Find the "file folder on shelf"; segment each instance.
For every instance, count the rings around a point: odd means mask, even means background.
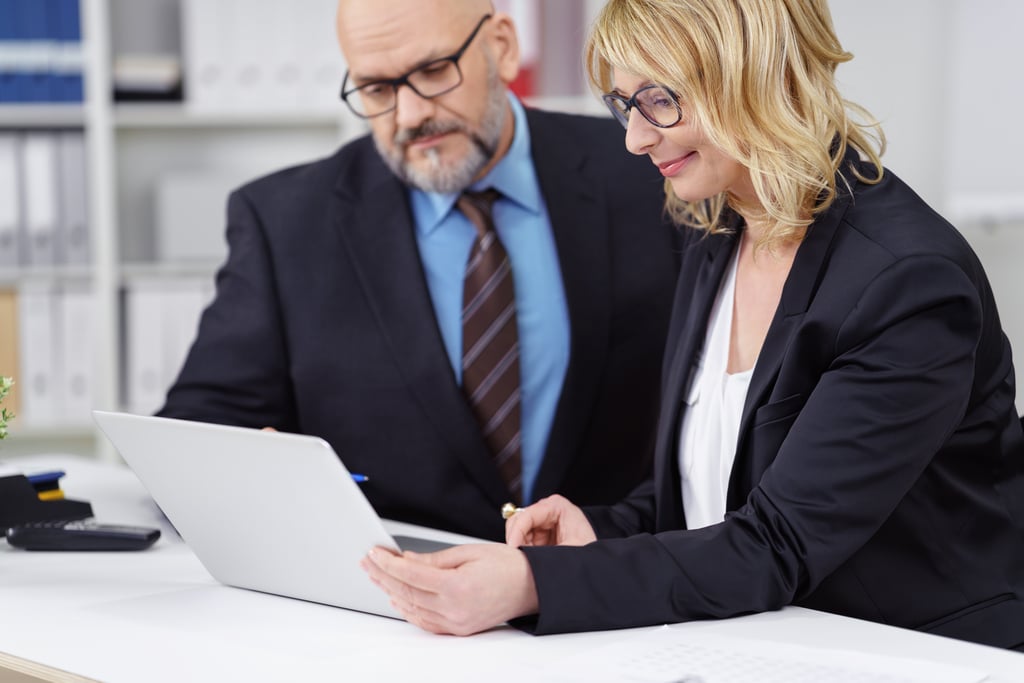
[[[9,132],[0,132],[0,268],[14,268],[20,264],[21,202],[21,191],[22,179],[19,162],[19,149],[20,139],[17,134]]]
[[[59,156],[60,194],[61,200],[56,249],[57,262],[74,265],[82,265],[90,262],[90,239],[88,222],[86,180],[86,164],[83,133],[79,131],[65,131],[58,134]]]
[[[28,265],[53,265],[55,261],[56,230],[58,218],[58,170],[57,137],[52,133],[25,133],[22,146],[22,170],[24,183],[25,211],[24,223]]]
[[[21,402],[20,425],[28,427],[50,427],[59,423],[61,374],[62,358],[59,352],[60,338],[58,312],[60,289],[52,282],[31,280],[20,283],[18,290],[18,313],[20,362],[21,370],[17,378]]]

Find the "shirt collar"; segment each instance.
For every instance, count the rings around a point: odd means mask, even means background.
[[[524,107],[510,91],[508,95],[514,119],[514,134],[510,148],[486,176],[471,185],[469,189],[478,190],[494,188],[501,192],[503,199],[509,199],[535,215],[541,212],[541,195],[530,152],[530,137]],[[459,193],[434,193],[412,188],[409,195],[417,218],[416,229],[423,235],[429,235],[439,227],[455,205]]]

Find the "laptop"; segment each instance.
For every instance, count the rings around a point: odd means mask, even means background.
[[[329,443],[318,437],[115,412],[93,411],[94,419],[210,574],[222,584],[401,619],[384,592],[372,583],[357,563],[374,546],[429,551],[450,545],[433,539],[391,535]]]

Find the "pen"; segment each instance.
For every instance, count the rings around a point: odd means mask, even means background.
[[[357,483],[363,483],[369,481],[369,477],[365,475],[361,474],[351,473],[351,479]]]

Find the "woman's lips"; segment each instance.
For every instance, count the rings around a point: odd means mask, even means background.
[[[671,177],[678,173],[685,164],[696,154],[692,152],[673,160],[657,164],[661,174],[665,177]]]

